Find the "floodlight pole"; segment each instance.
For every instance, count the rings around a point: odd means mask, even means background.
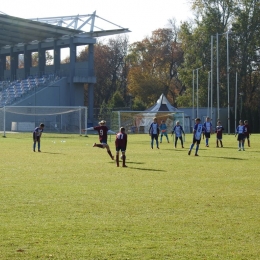
[[[230,70],[229,65],[229,31],[227,31],[227,90],[228,94],[227,92],[228,96],[228,134],[230,134],[230,95],[229,91],[230,93],[229,78],[229,68]]]
[[[196,69],[197,71],[197,116],[195,117],[199,117],[199,77],[198,73],[199,69],[200,69],[204,66],[200,66],[202,67]]]
[[[210,83],[211,71],[209,71],[208,74],[208,104],[207,111],[207,115],[211,117],[209,113],[210,108],[209,110],[210,104]]]
[[[211,39],[211,108],[210,115],[212,121],[213,113],[213,43],[214,37],[212,34]]]
[[[235,93],[235,124],[234,125],[235,129],[235,133],[236,133],[236,129],[237,119],[237,71],[236,74],[236,78]]]
[[[195,96],[194,92],[195,88],[194,77],[194,71],[196,70],[193,70],[193,102],[192,117],[192,121],[194,121],[195,117],[195,108],[194,110],[195,102]]]
[[[217,120],[218,119],[220,118],[219,113],[220,108],[219,107],[219,84],[220,86],[219,79],[219,37],[218,39],[219,34],[217,33],[216,33],[216,37],[217,51],[217,118],[218,116]]]
[[[199,117],[199,100],[198,95],[199,87],[198,74],[198,70],[200,69],[197,69],[197,117]]]

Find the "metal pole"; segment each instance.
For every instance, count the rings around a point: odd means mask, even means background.
[[[116,131],[117,133],[120,128],[121,126],[121,114],[119,110],[118,112],[118,129],[116,129]]]
[[[228,98],[228,134],[230,134],[230,95],[229,91],[230,93],[229,78],[229,33],[227,30],[227,90],[228,94],[227,92]]]
[[[195,117],[199,117],[199,95],[198,90],[199,92],[199,86],[198,75],[199,67],[197,70],[197,116]]]
[[[196,70],[193,70],[193,102],[192,117],[192,123],[194,121],[195,117],[195,108],[194,110],[195,102],[195,97],[194,92],[195,88],[194,77],[194,71]]]
[[[213,36],[211,36],[211,110],[210,115],[212,121],[213,113]]]
[[[82,127],[81,122],[81,108],[83,107],[79,107],[79,135],[81,135],[81,131]]]
[[[218,118],[216,119],[220,119],[219,112],[219,45],[218,47],[219,43],[219,39],[218,38],[219,34],[217,32],[216,36],[217,40],[216,38],[217,44],[217,116]]]
[[[88,111],[87,113],[87,107],[85,107],[85,129],[87,129],[88,125],[87,127],[87,122],[88,118],[87,115]],[[87,136],[87,131],[85,131],[85,136]]]
[[[237,119],[237,71],[236,74],[236,78],[235,93],[235,124],[234,125],[235,129],[235,133],[236,133],[236,129]]]
[[[210,116],[209,112],[210,100],[210,77],[211,71],[209,71],[208,74],[208,103],[207,112],[207,116]]]
[[[3,137],[6,137],[6,128],[5,130],[6,126],[6,114],[5,105],[3,108],[4,115],[3,116],[4,121],[3,119],[4,123],[3,121],[4,125],[4,133]]]

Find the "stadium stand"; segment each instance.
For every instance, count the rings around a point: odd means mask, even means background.
[[[45,75],[41,77],[36,77],[30,76],[26,79],[22,80],[10,81],[0,81],[0,107],[6,106],[8,105],[12,105],[26,96],[30,94],[33,94],[43,88],[48,86],[60,78],[53,76],[55,75],[51,74],[49,75]]]

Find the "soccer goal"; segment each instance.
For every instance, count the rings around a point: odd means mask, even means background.
[[[14,132],[32,132],[37,125],[38,127],[41,122],[45,124],[44,132],[57,133],[77,133],[81,134],[81,129],[82,129],[87,127],[87,107],[65,106],[6,106],[1,108],[0,109],[0,132],[2,130],[4,137],[7,131]]]
[[[178,120],[185,131],[189,132],[189,119],[186,120],[184,112],[159,111],[155,112],[147,111],[113,111],[111,117],[111,129],[116,132],[121,127],[125,127],[128,133],[149,133],[149,128],[152,122],[154,117],[156,117],[158,124],[161,124],[161,121],[164,120],[167,126],[169,134]]]

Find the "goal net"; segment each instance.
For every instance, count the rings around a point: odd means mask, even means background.
[[[5,136],[6,131],[17,132],[32,132],[40,123],[44,123],[45,127],[43,132],[58,133],[77,133],[81,134],[81,129],[86,128],[87,126],[87,107],[63,106],[6,106],[1,108],[0,109],[0,132],[1,130]]]
[[[159,112],[143,111],[113,111],[111,117],[111,129],[114,131],[118,131],[120,127],[124,127],[128,133],[149,133],[149,129],[154,117],[156,117],[159,125],[160,125],[162,120],[164,120],[166,125],[167,125],[167,129],[168,133],[171,133],[177,121],[179,121],[183,128],[185,132],[190,132],[189,118],[185,118],[184,112],[158,111]]]

